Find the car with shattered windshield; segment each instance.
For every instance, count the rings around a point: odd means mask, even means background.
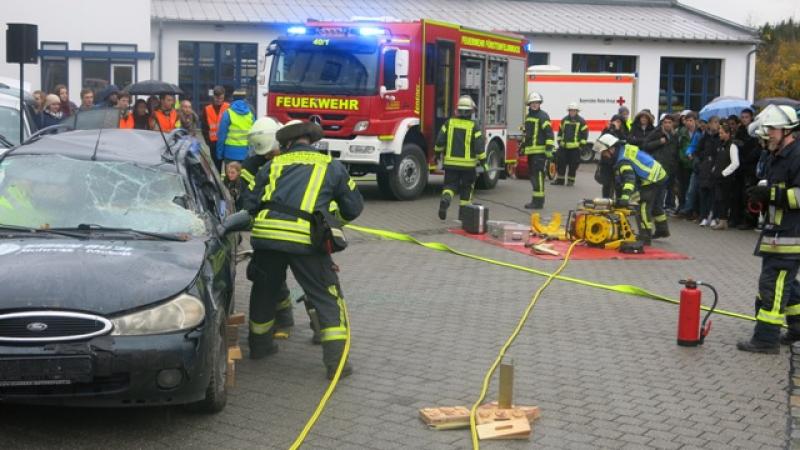
[[[127,406],[189,404],[202,411],[215,412],[225,407],[228,348],[225,339],[226,320],[233,307],[237,232],[247,227],[250,218],[235,214],[232,199],[222,184],[210,158],[198,142],[181,129],[167,135],[152,131],[113,129],[89,130],[83,129],[35,136],[23,145],[0,151],[0,401],[85,406]]]

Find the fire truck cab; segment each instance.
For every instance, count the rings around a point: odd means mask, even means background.
[[[317,145],[347,165],[352,175],[376,174],[379,187],[389,197],[405,201],[418,197],[427,185],[429,172],[437,172],[433,148],[437,132],[454,111],[459,95],[470,95],[478,106],[475,117],[486,138],[489,172],[480,174],[478,188],[492,188],[516,163],[517,141],[524,118],[524,106],[527,41],[518,36],[475,30],[439,21],[420,20],[407,22],[357,21],[353,22],[312,22],[289,29],[287,34],[269,44],[267,53],[272,59],[269,74],[267,106],[268,114],[283,122],[296,119],[314,121],[322,126],[326,137]]]

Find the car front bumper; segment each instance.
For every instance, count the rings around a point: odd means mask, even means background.
[[[28,346],[0,344],[0,364],[5,364],[2,376],[6,381],[0,380],[0,401],[4,402],[78,406],[117,407],[191,403],[204,399],[210,376],[210,340],[202,328],[183,333],[143,336],[101,336],[82,342]],[[164,378],[172,378],[170,385],[180,378],[175,387],[163,388]],[[50,378],[43,385],[41,378]],[[162,386],[158,385],[160,373]],[[33,373],[41,371],[49,375]]]

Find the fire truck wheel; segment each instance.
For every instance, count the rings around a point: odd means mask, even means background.
[[[580,163],[589,163],[593,161],[595,157],[595,153],[593,150],[591,145],[588,145],[581,148],[580,153]]]
[[[424,153],[418,145],[411,143],[404,145],[401,155],[396,159],[394,167],[388,174],[389,180],[389,187],[394,198],[398,200],[409,200],[417,198],[424,190],[428,180],[428,172],[427,161]]]
[[[504,169],[504,153],[499,143],[495,139],[488,146],[486,163],[489,169]],[[500,177],[500,170],[494,170],[489,173],[483,173],[479,176],[476,184],[477,188],[485,190],[492,189],[496,186]]]

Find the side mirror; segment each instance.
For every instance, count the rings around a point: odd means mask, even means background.
[[[250,214],[246,211],[240,211],[224,218],[223,221],[218,230],[220,235],[226,235],[233,232],[239,232],[248,230],[250,228],[251,220]]]

